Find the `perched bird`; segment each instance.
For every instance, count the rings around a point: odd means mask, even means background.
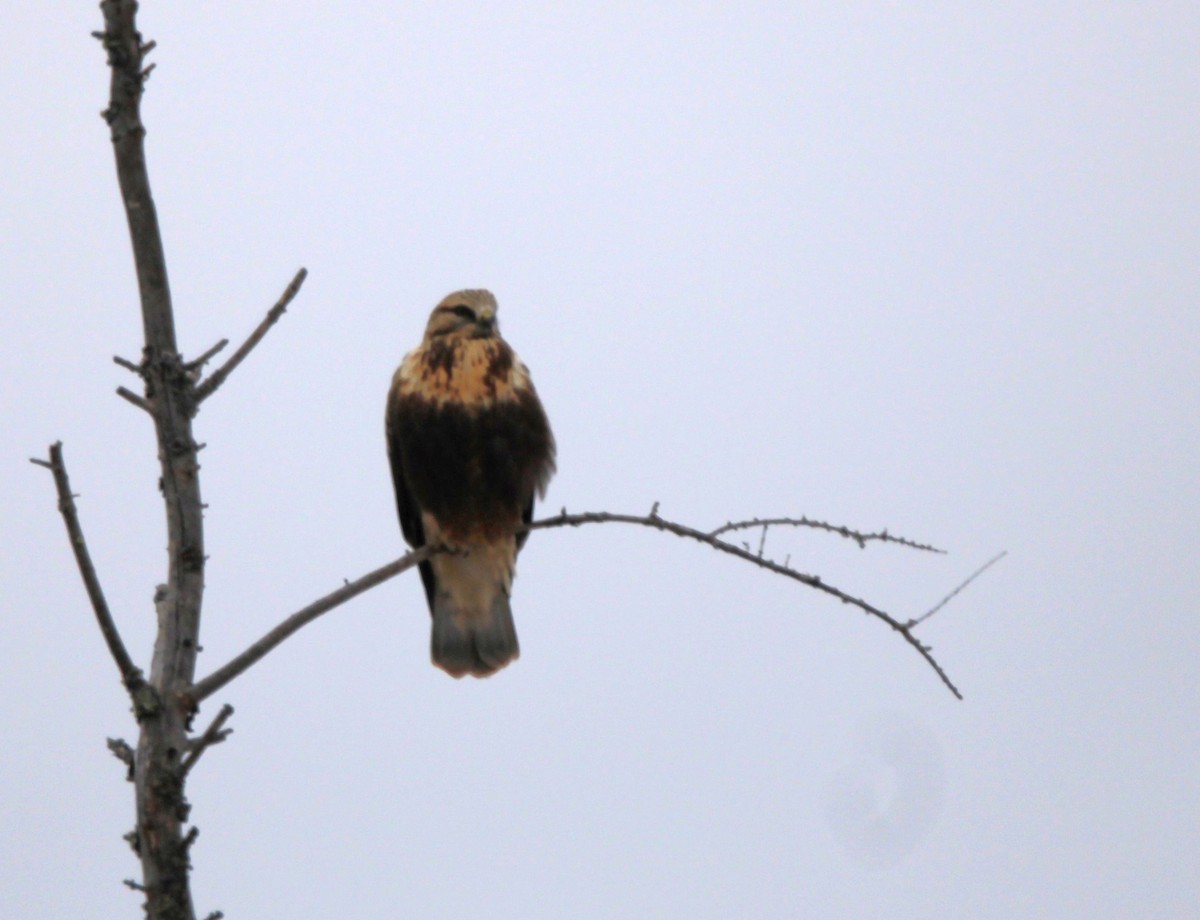
[[[386,432],[401,529],[412,548],[441,543],[453,549],[420,564],[420,573],[433,621],[431,647],[433,663],[455,677],[490,675],[520,655],[510,604],[516,556],[529,534],[514,530],[531,519],[535,493],[541,498],[555,469],[555,446],[549,424],[526,368],[498,332],[495,297],[487,290],[464,290],[450,294],[433,309],[420,346],[405,356],[393,377],[386,408]]]

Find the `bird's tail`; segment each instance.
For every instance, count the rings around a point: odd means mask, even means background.
[[[485,677],[497,671],[519,656],[519,647],[508,596],[504,590],[497,590],[488,609],[475,613],[469,613],[456,606],[448,593],[438,592],[434,598],[431,649],[432,662],[456,678],[469,674],[478,677]]]

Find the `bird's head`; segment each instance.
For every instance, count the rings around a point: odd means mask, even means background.
[[[455,292],[445,297],[431,313],[425,332],[426,342],[438,340],[449,342],[473,339],[498,337],[497,302],[492,292],[480,289],[470,289]]]

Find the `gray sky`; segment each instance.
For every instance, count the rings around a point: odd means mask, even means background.
[[[145,0],[142,32],[159,43],[145,107],[151,168],[185,353],[247,334],[301,264],[312,275],[286,319],[199,416],[210,560],[200,673],[211,671],[292,610],[401,552],[382,437],[383,398],[392,371],[442,294],[470,285],[497,292],[505,334],[531,368],[559,440],[559,468],[547,507],[661,513],[702,528],[754,514],[805,514],[934,542],[952,551],[944,558],[806,533],[772,533],[766,550],[904,617],[919,614],[997,550],[1011,555],[923,629],[967,699],[960,704],[885,626],[813,592],[676,539],[612,526],[536,534],[523,554],[513,602],[524,656],[488,682],[454,682],[428,664],[428,619],[416,577],[401,577],[317,622],[211,701],[236,705],[233,739],[205,755],[192,780],[196,906],[236,917],[460,917],[1183,918],[1197,915],[1200,802],[1197,347],[1200,343],[1200,10],[1189,4],[701,4],[644,5],[311,3],[184,4]],[[0,914],[16,917],[133,917],[132,790],[103,741],[134,730],[69,554],[49,477],[25,461],[61,437],[96,564],[129,646],[148,661],[164,540],[151,429],[112,389],[131,382],[110,356],[139,356],[141,319],[102,109],[108,92],[94,3],[9,9],[0,248],[2,380],[0,698]]]

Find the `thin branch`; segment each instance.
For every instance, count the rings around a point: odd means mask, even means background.
[[[279,319],[298,292],[307,275],[307,269],[300,268],[277,302],[247,339],[221,367],[217,369],[195,388],[195,401],[197,405],[213,394],[222,384],[228,376],[246,357]]]
[[[133,662],[125,647],[108,607],[79,522],[77,511],[64,462],[61,442],[56,442],[49,447],[49,461],[33,460],[37,465],[48,467],[53,473],[59,501],[59,510],[65,523],[72,549],[102,635],[120,672],[123,684],[134,699],[145,682],[141,671]]]
[[[902,623],[891,615],[861,599],[823,582],[819,577],[801,572],[763,556],[761,542],[758,556],[747,547],[742,548],[690,527],[661,518],[656,502],[649,515],[643,516],[596,512],[569,514],[564,507],[559,515],[533,522],[523,529],[530,530],[603,523],[625,523],[651,528],[691,539],[832,596],[886,623],[923,657],[945,685],[957,698],[962,699],[961,693],[931,654],[931,647],[924,644],[912,633],[912,623]],[[293,614],[232,660],[192,686],[183,694],[185,706],[195,706],[238,676],[297,631],[323,614],[429,558],[433,553],[448,551],[443,547],[427,546],[390,563],[342,587]]]
[[[153,407],[148,400],[134,393],[123,386],[119,386],[116,391],[117,395],[129,402],[133,405],[153,416]]]
[[[209,361],[229,344],[228,338],[222,338],[213,346],[207,350],[198,357],[190,361],[186,362],[184,366],[187,371],[192,372],[198,371]]]
[[[689,538],[830,595],[881,620],[902,636],[926,661],[952,693],[961,700],[962,694],[931,654],[931,648],[916,638],[908,624],[902,623],[884,611],[833,586],[825,584],[819,577],[803,573],[767,558],[760,558],[749,550],[723,541],[712,535],[659,517],[656,508],[651,516],[622,515],[605,512],[590,512],[575,514],[562,513],[555,517],[533,522],[526,529],[531,530],[567,526],[577,527],[586,524],[615,522],[631,524],[669,532],[681,537]]]
[[[115,154],[119,183],[129,226],[141,303],[148,363],[164,352],[175,353],[175,332],[162,241],[150,188],[143,143],[145,132],[140,115],[143,80],[142,60],[148,46],[142,43],[134,21],[137,7],[133,0],[103,0],[101,7],[105,21],[105,32],[93,33],[103,43],[112,73],[109,104],[102,115],[109,126]]]
[[[294,613],[233,659],[186,690],[183,695],[187,704],[196,705],[238,676],[298,630],[327,612],[424,561],[443,549],[439,547],[426,546],[389,563],[345,585]]]
[[[137,364],[127,359],[120,356],[113,356],[113,362],[122,367],[140,376],[143,374],[143,368]]]
[[[933,607],[919,617],[909,620],[905,625],[907,629],[911,629],[927,620],[941,609],[952,599],[991,567],[1007,555],[1007,549],[996,555],[978,569]]]
[[[878,532],[866,533],[841,526],[801,516],[800,518],[755,518],[734,522],[729,522],[709,532],[708,537],[718,537],[728,532],[761,527],[781,526],[806,527],[823,530],[852,540],[864,549],[869,541],[888,542],[919,550],[945,555],[946,551],[933,546],[890,534],[886,529]]]
[[[107,738],[106,741],[107,746],[110,751],[116,758],[124,763],[132,770],[134,765],[134,754],[133,749],[122,739]]]
[[[223,742],[233,730],[223,728],[224,724],[234,713],[233,707],[225,703],[204,733],[193,741],[191,748],[182,761],[180,767],[180,772],[183,777],[187,775],[208,747]]]
[[[127,780],[132,782],[134,778],[135,766],[135,753],[128,743],[121,739],[107,738],[107,746],[111,753],[127,767]]]

